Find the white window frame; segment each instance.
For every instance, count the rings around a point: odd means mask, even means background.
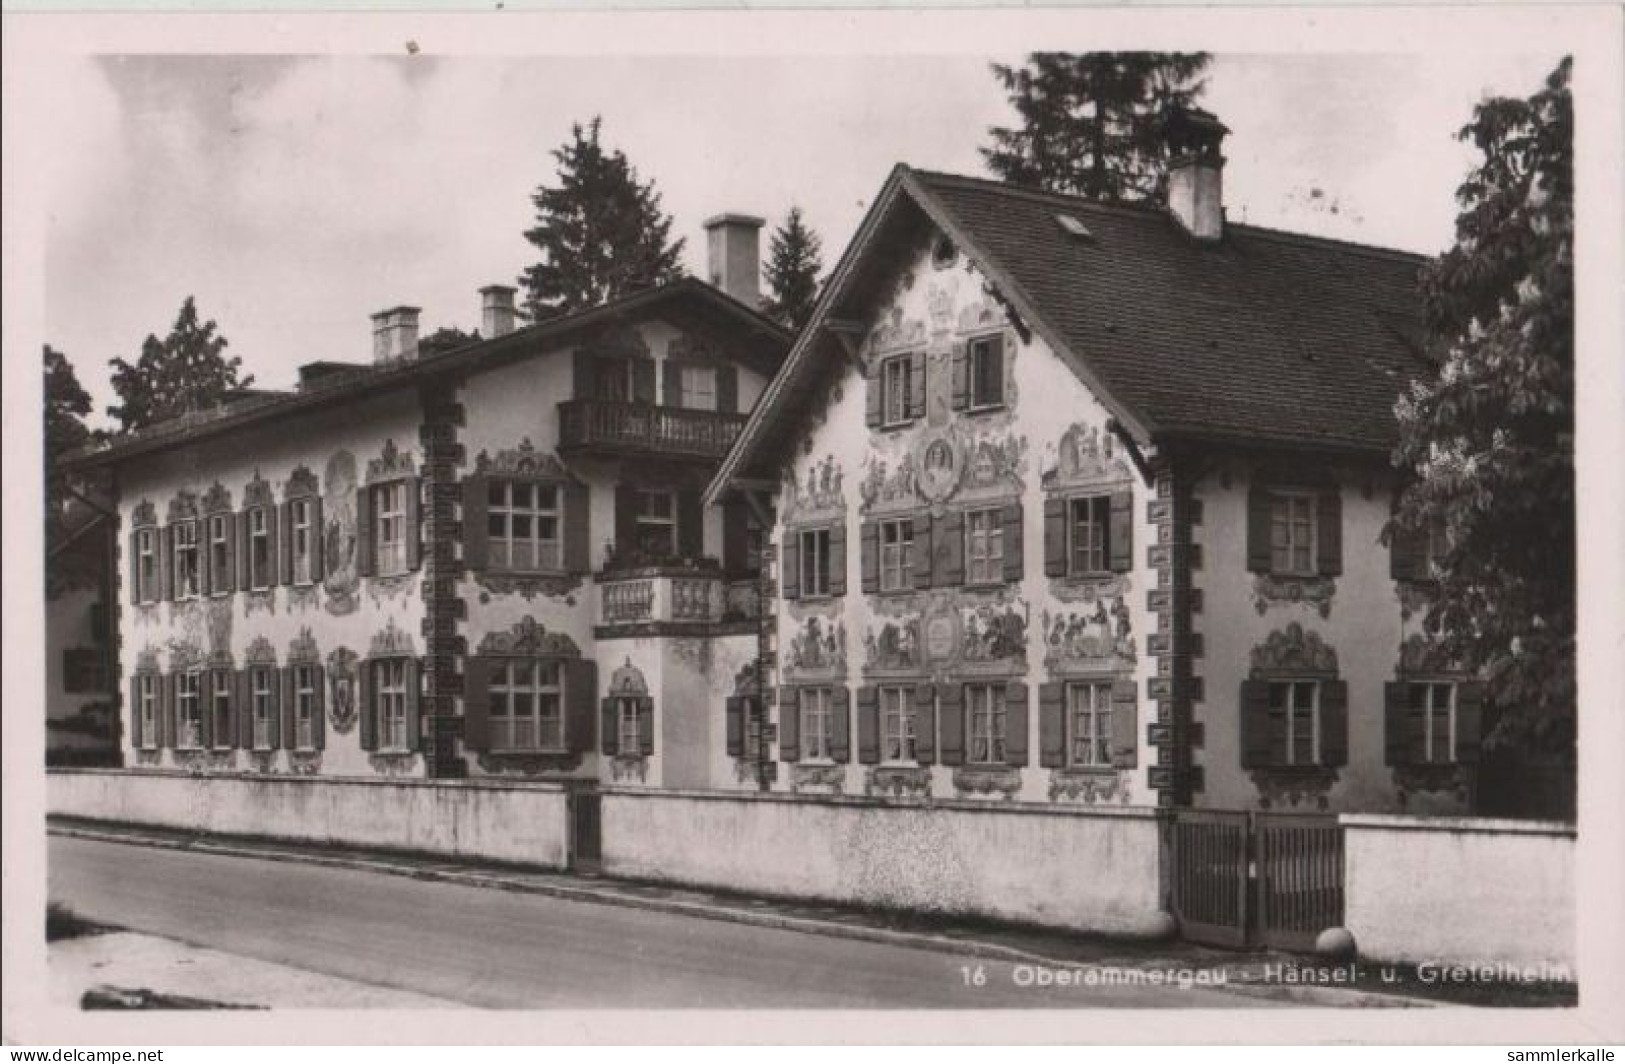
[[[679,365],[681,408],[714,412],[718,410],[717,370],[713,367],[694,365]]]
[[[157,675],[150,673],[137,674],[137,705],[135,709],[140,719],[142,739],[140,749],[155,749],[158,745]]]
[[[371,486],[373,497],[373,531],[374,571],[377,576],[398,575],[407,571],[406,526],[407,501],[406,494],[408,484],[407,480],[395,480]]]
[[[973,411],[999,408],[1005,404],[1005,389],[1004,338],[1001,333],[975,338],[969,342],[967,351],[968,395],[969,408]],[[980,394],[978,384],[983,379],[979,370],[982,360],[988,357],[990,351],[997,360],[996,388],[998,393],[991,397]]]
[[[1003,563],[1004,554],[1003,535],[1003,514],[1000,508],[967,511],[965,522],[965,535],[966,579],[968,584],[985,585],[1004,582]]]
[[[1317,497],[1313,492],[1286,489],[1270,489],[1270,532],[1271,572],[1279,575],[1302,576],[1315,576],[1318,545]],[[1278,534],[1285,532],[1285,544],[1278,544]],[[1304,559],[1303,564],[1298,564],[1297,558],[1301,555]],[[1285,551],[1285,565],[1281,558]]]
[[[642,741],[640,725],[640,712],[644,698],[633,696],[618,696],[616,702],[618,751],[623,756],[640,756],[642,752]]]
[[[1284,764],[1288,766],[1317,766],[1323,763],[1323,732],[1320,706],[1322,685],[1319,680],[1300,678],[1270,679],[1270,708],[1273,713],[1277,704],[1275,696],[1277,690],[1284,689],[1288,695],[1284,704],[1286,727]],[[1302,735],[1300,716],[1307,716],[1310,729],[1310,760],[1301,762],[1297,756],[1297,741]],[[1300,701],[1304,689],[1309,691],[1309,705],[1306,712]]]
[[[212,750],[224,750],[233,748],[229,742],[222,742],[222,732],[230,734],[231,720],[237,709],[235,705],[234,674],[229,670],[212,668],[209,672],[210,689],[207,710],[210,715]],[[222,717],[220,707],[222,696],[224,696],[226,728],[221,729]]]
[[[270,548],[270,529],[273,518],[270,507],[257,506],[246,510],[248,525],[248,556],[249,590],[267,590],[272,586],[275,561]]]
[[[158,528],[151,526],[145,526],[137,529],[135,538],[136,594],[136,603],[148,603],[157,601],[160,596],[156,592],[158,569]]]
[[[292,583],[297,586],[306,586],[314,583],[314,537],[319,533],[314,527],[314,502],[311,496],[303,496],[288,501],[290,541],[288,548],[292,570]],[[269,535],[266,539],[266,556],[269,560]]]
[[[252,734],[251,745],[254,750],[269,750],[274,746],[276,722],[270,712],[274,680],[274,669],[266,666],[252,666],[249,677]]]
[[[1067,501],[1067,558],[1068,574],[1075,576],[1094,576],[1111,572],[1110,513],[1110,494],[1088,494],[1069,497]],[[1085,530],[1091,542],[1084,544],[1078,542],[1080,529]],[[1079,564],[1080,551],[1085,554],[1084,564]],[[1079,522],[1080,507],[1087,519]]]
[[[171,525],[172,566],[171,579],[171,594],[174,601],[184,601],[201,597],[201,565],[198,522],[195,518],[176,522]]]
[[[878,534],[880,542],[880,591],[887,592],[913,589],[914,545],[913,518],[900,518],[881,521]]]
[[[1066,685],[1067,715],[1068,762],[1073,768],[1107,768],[1112,766],[1111,749],[1112,683],[1108,681],[1071,681]]]
[[[880,372],[881,386],[882,426],[892,426],[906,423],[912,420],[912,354],[903,354],[886,358],[881,363]]]
[[[560,660],[543,658],[519,658],[499,662],[491,673],[488,722],[491,750],[498,751],[564,750],[564,670]]]
[[[202,750],[202,728],[203,716],[202,693],[202,669],[193,669],[175,673],[173,677],[175,684],[175,749]]]
[[[802,761],[831,762],[831,734],[832,690],[827,687],[804,687],[799,689],[798,705]]]
[[[1425,691],[1422,708],[1424,721],[1423,760],[1428,763],[1450,764],[1456,763],[1459,737],[1457,708],[1459,687],[1454,681],[1436,680],[1416,680],[1410,682],[1409,698],[1419,686]],[[1435,718],[1440,715],[1446,716],[1447,747],[1442,756],[1437,756],[1435,737]],[[1443,696],[1444,706],[1438,704],[1441,692]]]
[[[314,750],[318,686],[320,682],[319,666],[311,664],[295,664],[293,672],[293,706],[289,708],[294,714],[295,748],[301,750]]]
[[[830,598],[830,550],[831,530],[828,526],[801,530],[797,533],[799,542],[798,561],[800,568],[800,592],[802,598]]]
[[[905,685],[887,685],[879,688],[878,692],[883,762],[891,764],[914,764],[918,757],[918,717],[923,708],[915,703],[915,688]]]
[[[371,663],[374,670],[374,692],[378,746],[381,751],[400,752],[407,750],[406,722],[407,718],[407,661],[403,658],[384,658]]]
[[[563,493],[556,482],[513,478],[490,478],[487,488],[487,511],[488,561],[493,569],[517,572],[548,572],[561,570],[563,562]],[[531,532],[527,538],[515,534],[516,523],[524,519],[529,519]],[[515,559],[522,547],[529,549],[531,565],[516,564]],[[529,488],[530,504],[522,505],[517,501],[520,487]],[[542,529],[544,521],[551,525],[551,535],[543,536]],[[552,497],[550,503],[543,505],[546,496]]]
[[[998,684],[966,684],[964,690],[966,720],[967,762],[976,765],[1002,765],[1007,763],[1007,708],[1005,703],[1003,686]]]
[[[232,562],[231,553],[231,531],[227,513],[212,513],[206,516],[207,548],[207,562],[209,569],[210,597],[230,595],[231,591],[221,586],[229,581],[222,579],[223,573],[228,579],[234,575],[230,571]]]
[[[674,489],[640,487],[636,489],[638,498],[635,519],[637,546],[639,552],[660,557],[675,557],[678,552],[678,502],[677,493]],[[647,545],[648,541],[646,537],[652,530],[659,530],[668,543],[661,550],[651,550]],[[665,499],[668,511],[664,514],[651,512],[649,504],[656,499]]]

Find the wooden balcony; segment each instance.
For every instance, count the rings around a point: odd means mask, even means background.
[[[746,420],[746,416],[639,403],[576,398],[559,404],[559,451],[653,454],[719,459],[726,454]]]

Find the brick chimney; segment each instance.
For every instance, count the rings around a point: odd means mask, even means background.
[[[1223,237],[1224,217],[1222,174],[1225,160],[1221,152],[1222,139],[1230,132],[1213,114],[1196,108],[1179,108],[1170,111],[1164,121],[1168,156],[1168,205],[1170,213],[1193,238],[1205,242],[1216,242]]]
[[[710,283],[751,308],[757,309],[760,302],[759,269],[760,264],[759,231],[766,222],[762,218],[738,214],[722,214],[707,220],[704,225],[708,235],[708,279]]]
[[[419,307],[399,306],[372,315],[374,344],[374,364],[380,364],[390,362],[415,359],[418,353]]]
[[[481,317],[480,334],[483,339],[492,339],[512,333],[516,326],[515,287],[492,284],[479,289],[481,300]]]

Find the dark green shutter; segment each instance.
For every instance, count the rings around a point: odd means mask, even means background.
[[[1113,683],[1111,691],[1111,754],[1113,766],[1120,768],[1134,768],[1138,761],[1138,685],[1134,679],[1120,679]]]
[[[1319,493],[1316,509],[1316,516],[1318,523],[1317,546],[1317,565],[1319,574],[1327,576],[1340,575],[1343,570],[1342,547],[1342,505],[1340,489],[1334,486]]]
[[[937,756],[937,733],[935,709],[935,687],[928,683],[920,683],[913,688],[912,694],[916,716],[916,760],[923,765],[933,764]]]
[[[1007,682],[1004,689],[1005,709],[1005,741],[1006,763],[1011,766],[1025,767],[1029,760],[1029,701],[1028,684],[1020,681]]]
[[[613,756],[618,755],[619,731],[617,715],[618,710],[616,698],[606,697],[600,701],[600,750],[605,755]]]
[[[594,748],[598,712],[597,665],[592,659],[572,658],[562,662],[565,685],[564,726],[564,741],[568,750],[577,753],[590,753]]]
[[[308,497],[310,516],[311,579],[313,583],[321,582],[325,574],[325,534],[322,501],[318,495]]]
[[[926,356],[924,351],[918,351],[911,354],[909,364],[910,384],[908,417],[917,419],[924,417],[926,406]]]
[[[653,754],[655,746],[655,734],[654,703],[652,697],[642,697],[637,700],[637,710],[638,732],[641,756],[647,757]]]
[[[251,667],[237,672],[235,679],[235,695],[237,702],[235,708],[235,732],[233,746],[247,750],[254,749],[254,725],[252,699],[253,687],[253,675],[258,667]]]
[[[934,522],[933,549],[932,583],[934,587],[949,587],[963,585],[965,578],[965,514],[961,511],[949,511]]]
[[[421,565],[421,501],[420,480],[416,477],[409,477],[404,480],[405,508],[404,528],[406,568],[410,571],[416,571]]]
[[[879,692],[876,687],[866,685],[859,688],[857,694],[857,707],[858,759],[861,764],[878,764],[881,759],[881,749],[879,725]]]
[[[828,589],[830,597],[843,597],[846,593],[846,529],[844,520],[830,528],[828,534],[829,551],[828,556]]]
[[[128,546],[126,557],[126,562],[128,566],[128,596],[131,604],[135,604],[145,601],[140,584],[140,557],[138,544],[140,530],[135,530],[130,533],[127,539]]]
[[[937,697],[939,709],[938,730],[938,751],[941,763],[948,766],[964,765],[965,760],[965,732],[963,690],[960,684],[951,682],[937,685]]]
[[[355,514],[355,542],[357,573],[361,576],[372,576],[376,568],[376,559],[373,544],[373,502],[371,487],[362,486],[357,488]]]
[[[315,749],[320,750],[325,749],[326,679],[324,668],[313,663],[310,667],[313,674],[312,742]],[[280,712],[286,714],[294,712],[285,701]]]
[[[279,703],[280,710],[272,728],[274,744],[288,750],[296,749],[297,743],[296,729],[297,713],[297,666],[290,665],[281,669],[275,677],[275,687],[281,696]]]
[[[585,573],[591,570],[590,495],[587,484],[572,484],[564,485],[562,496],[564,509],[562,525],[563,537],[563,565],[566,570],[573,573]]]
[[[489,554],[489,524],[488,517],[489,483],[488,478],[482,475],[472,475],[463,479],[462,520],[463,559],[467,569],[481,571],[487,569]]]
[[[839,763],[848,763],[851,759],[850,732],[850,719],[851,711],[849,690],[843,683],[831,688],[829,751],[832,760]]]
[[[1269,573],[1272,567],[1271,528],[1271,496],[1267,486],[1256,481],[1249,490],[1247,517],[1247,567],[1250,572]]]
[[[1348,687],[1344,680],[1324,680],[1320,686],[1321,764],[1332,767],[1347,765],[1349,752]]]
[[[970,363],[967,343],[962,341],[954,343],[952,350],[951,381],[951,405],[954,410],[966,410],[970,404],[971,385],[970,380]]]
[[[490,688],[493,668],[502,666],[483,656],[471,655],[465,658],[463,680],[463,707],[462,740],[465,750],[486,751],[490,749],[489,718]]]
[[[800,599],[800,533],[793,529],[785,529],[782,535],[783,540],[780,550],[779,581],[781,597],[787,600]]]
[[[1485,685],[1477,680],[1458,683],[1456,694],[1457,703],[1456,708],[1457,718],[1456,761],[1462,764],[1478,764],[1483,736],[1483,708]]]
[[[1020,583],[1024,577],[1024,528],[1022,503],[1013,502],[1005,505],[1000,512],[1003,559],[1003,578],[1008,583]]]
[[[867,427],[878,428],[883,424],[883,384],[878,359],[865,373],[865,415]]]
[[[1413,743],[1414,732],[1411,723],[1410,684],[1403,682],[1386,682],[1384,686],[1384,736],[1385,764],[1392,766],[1411,764],[1416,758],[1414,752],[1417,748]]]
[[[418,659],[408,658],[405,662],[405,702],[406,706],[405,733],[405,750],[416,751],[423,747],[421,741],[420,669]]]
[[[1040,686],[1039,706],[1040,718],[1040,763],[1043,768],[1063,768],[1066,762],[1065,713],[1065,684],[1061,682],[1048,682]]]
[[[378,710],[374,690],[373,662],[369,659],[360,662],[358,666],[358,692],[361,748],[366,751],[376,751],[378,747]]]
[[[1241,763],[1244,768],[1267,767],[1275,763],[1273,759],[1276,744],[1272,740],[1273,730],[1270,717],[1269,686],[1267,681],[1247,680],[1240,684],[1239,709],[1241,740]]]
[[[780,687],[778,691],[780,760],[786,762],[795,762],[799,760],[799,737],[800,707],[797,689],[793,687]]]
[[[1066,514],[1067,499],[1047,496],[1044,500],[1044,572],[1047,577],[1065,577],[1068,571]]]
[[[1133,492],[1126,490],[1111,493],[1109,507],[1109,567],[1114,572],[1129,572],[1133,570]]]
[[[941,534],[940,522],[935,522],[929,512],[922,512],[912,519],[912,564],[913,584],[916,589],[926,589],[932,587],[933,569],[933,549],[934,535]]]
[[[861,588],[862,594],[874,594],[880,591],[879,558],[879,527],[876,521],[863,521],[860,526],[860,566]]]
[[[235,586],[238,591],[249,591],[252,587],[251,561],[252,547],[250,532],[252,510],[245,509],[237,514],[235,523],[236,531],[233,542],[235,559],[234,572]]]
[[[142,678],[138,675],[132,677],[129,683],[129,696],[128,703],[130,724],[129,731],[132,741],[132,745],[136,750],[143,747],[145,739],[141,716],[140,683]]]

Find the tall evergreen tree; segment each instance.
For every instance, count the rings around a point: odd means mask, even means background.
[[[558,164],[557,187],[539,186],[532,198],[538,222],[524,237],[541,252],[541,258],[518,279],[525,292],[526,310],[537,321],[588,307],[642,289],[677,280],[683,275],[679,263],[684,240],[670,240],[671,218],[664,213],[653,182],[644,183],[621,151],[607,152],[600,142],[600,119],[595,117],[589,126],[573,125],[571,141],[552,153]]]
[[[128,432],[177,415],[206,408],[218,402],[226,392],[253,384],[253,377],[240,378],[241,358],[227,358],[223,353],[229,342],[216,334],[217,324],[212,320],[200,323],[193,296],[187,297],[168,336],[163,341],[149,334],[134,365],[121,358],[111,359],[113,387],[121,403],[108,408],[108,413],[119,421],[121,430]]]
[[[1576,525],[1573,459],[1574,408],[1572,104],[1569,87],[1570,61],[1565,59],[1531,98],[1485,100],[1457,136],[1476,147],[1483,157],[1458,190],[1457,243],[1424,272],[1423,286],[1438,374],[1401,398],[1396,409],[1401,434],[1394,461],[1408,480],[1388,533],[1439,536],[1441,554],[1425,626],[1462,665],[1488,674],[1490,699],[1503,711],[1491,743],[1514,742],[1560,750],[1572,741],[1575,705]]]
[[[44,442],[47,545],[51,544],[60,528],[66,497],[66,479],[56,464],[61,457],[90,441],[92,433],[83,420],[92,410],[91,399],[78,380],[72,364],[64,354],[45,344],[43,351],[45,420],[45,438]]]
[[[1166,188],[1161,121],[1168,107],[1191,105],[1205,87],[1199,76],[1211,61],[1208,53],[1111,52],[1074,53],[1032,52],[1023,66],[992,65],[1021,121],[1019,127],[991,127],[992,146],[980,149],[990,170],[1001,179],[1019,185],[1080,195],[1107,202],[1131,202],[1162,197]]]
[[[821,240],[815,232],[805,225],[800,207],[792,206],[784,223],[772,234],[765,274],[772,294],[767,313],[792,331],[799,332],[809,318],[818,295],[820,275],[822,271]]]

